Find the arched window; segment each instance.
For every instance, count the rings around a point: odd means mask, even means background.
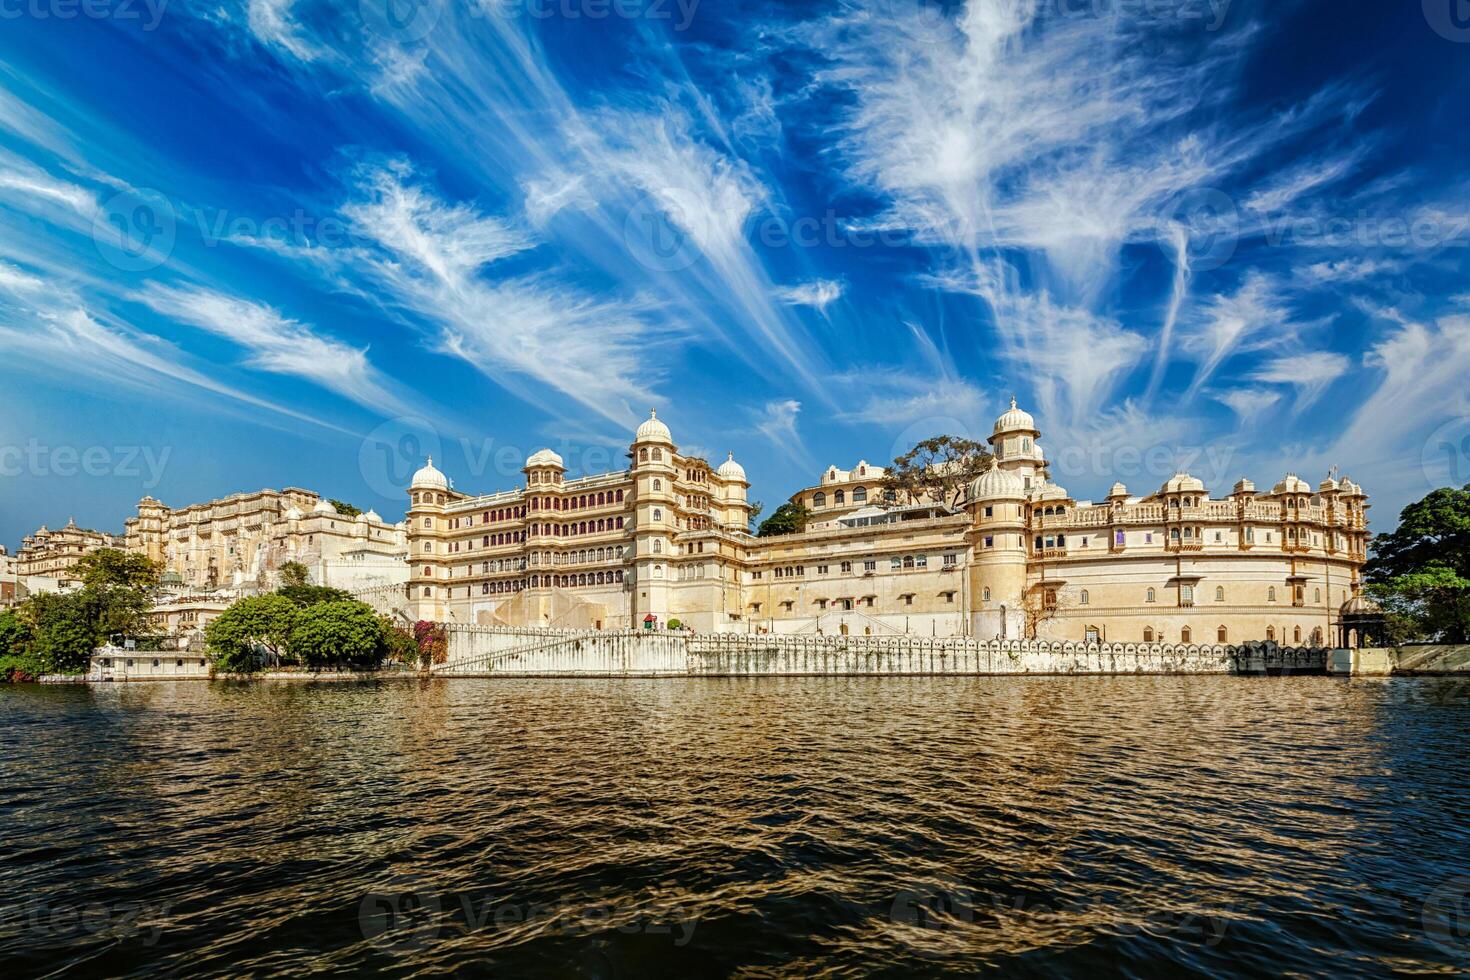
[[[1268,587],[1268,602],[1276,602],[1276,590],[1274,586],[1270,586],[1272,587]]]
[[[1156,594],[1154,588],[1148,588],[1146,592],[1146,602],[1151,603],[1156,602]]]
[[[991,592],[989,587],[984,587],[982,596],[983,600],[987,602],[991,600]]]
[[[1181,629],[1181,642],[1188,645],[1191,641],[1192,635],[1191,629],[1187,626]]]
[[[618,502],[622,502],[624,499],[624,492],[622,489],[616,490],[615,499]]]
[[[661,481],[658,479],[654,479],[652,482],[652,489],[655,491],[659,491],[662,489],[661,485]]]
[[[1293,641],[1300,644],[1301,638],[1301,630],[1300,626],[1294,627],[1293,636]]]
[[[1143,634],[1143,641],[1146,643],[1150,643],[1154,642],[1155,635],[1153,629],[1150,627],[1145,627]]]
[[[834,492],[834,505],[843,505],[845,502],[845,491],[839,489]]]
[[[1090,598],[1088,590],[1083,589],[1080,593],[1080,604],[1087,605],[1090,603]]]
[[[659,555],[662,551],[661,544],[663,543],[658,539],[653,540],[653,545],[652,552]]]
[[[1224,644],[1228,642],[1228,629],[1222,625],[1217,628],[1217,643]]]
[[[1273,642],[1276,639],[1274,626],[1268,626],[1266,629],[1266,640]]]
[[[662,450],[656,447],[653,451],[653,461],[662,461],[663,457]]]
[[[1224,590],[1222,586],[1217,586],[1215,593],[1215,598],[1217,602],[1224,602]]]
[[[1320,605],[1322,598],[1321,588],[1314,589],[1314,602]]]
[[[652,515],[652,519],[655,521],[662,521],[662,512],[660,508],[654,508]]]
[[[820,491],[813,495],[812,502],[814,508],[821,508],[826,506],[827,499],[825,493]]]
[[[1176,541],[1180,540],[1180,529],[1176,527],[1171,529],[1170,535],[1171,539]]]
[[[858,487],[853,492],[853,503],[866,503],[868,494],[865,487]]]

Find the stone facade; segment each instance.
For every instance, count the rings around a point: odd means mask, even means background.
[[[83,556],[99,549],[123,547],[123,539],[109,533],[78,527],[72,519],[63,527],[53,531],[43,525],[33,534],[24,538],[15,563],[15,574],[21,579],[55,580],[56,586],[64,591],[80,584],[75,574],[76,564]]]
[[[1225,498],[1212,499],[1201,482],[1183,473],[1143,496],[1115,484],[1104,501],[1077,500],[1051,480],[1035,421],[1013,403],[992,428],[993,466],[971,484],[959,509],[938,501],[901,505],[883,498],[883,469],[861,462],[850,469],[828,468],[817,484],[791,496],[814,515],[803,533],[762,538],[750,536],[745,471],[731,458],[717,467],[679,452],[665,423],[650,417],[633,437],[627,471],[566,481],[560,457],[545,449],[527,459],[525,486],[486,497],[456,491],[431,463],[415,475],[409,490],[410,613],[419,618],[463,624],[592,628],[663,627],[676,620],[699,631],[936,636],[1150,644],[1234,644],[1252,641],[1321,646],[1333,638],[1340,608],[1357,594],[1368,540],[1366,495],[1352,480],[1329,478],[1314,488],[1291,474],[1263,494],[1242,479]]]
[[[307,566],[314,582],[351,591],[406,582],[406,536],[402,526],[389,524],[372,511],[351,518],[338,513],[332,504],[310,490],[288,488],[245,493],[173,510],[150,496],[139,501],[137,516],[126,520],[125,547],[163,564],[166,585],[187,590],[268,589],[276,586],[281,566],[294,560]]]

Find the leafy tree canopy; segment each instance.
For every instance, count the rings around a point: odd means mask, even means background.
[[[339,665],[376,666],[387,652],[384,634],[377,613],[367,604],[350,600],[323,602],[298,610],[294,618],[288,642],[292,653],[308,666],[317,669]]]
[[[276,594],[287,598],[301,608],[307,608],[321,603],[351,601],[351,595],[343,590],[329,587],[312,585],[283,585]]]
[[[984,443],[949,435],[942,435],[921,441],[907,452],[895,458],[886,473],[883,485],[885,500],[911,504],[932,502],[944,505],[952,509],[960,507],[967,486],[986,469],[991,455]]]
[[[264,647],[278,658],[286,649],[298,606],[282,595],[272,594],[241,598],[205,628],[205,638],[219,668],[232,672],[246,672],[255,668],[255,647]]]
[[[788,502],[780,505],[773,514],[760,524],[757,535],[763,537],[803,532],[811,514],[804,506]]]
[[[289,586],[298,587],[310,584],[309,571],[306,565],[298,561],[288,561],[281,566],[280,575],[282,586]]]
[[[1372,544],[1372,555],[1364,570],[1370,593],[1384,606],[1396,634],[1453,643],[1470,643],[1470,484],[1461,489],[1440,488],[1402,510],[1399,525],[1393,532],[1376,536]]]
[[[349,503],[331,497],[328,502],[336,509],[339,514],[345,517],[354,518],[364,512],[361,509]]]
[[[117,587],[150,591],[158,587],[162,571],[161,566],[144,556],[115,549],[104,548],[88,553],[78,560],[76,567],[78,576],[84,588],[100,589]]]

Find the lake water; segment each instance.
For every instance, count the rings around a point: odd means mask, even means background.
[[[745,977],[998,972],[1027,975],[1456,973],[1470,969],[1470,683],[1456,680],[1190,677],[937,679],[801,678],[630,681],[486,680],[230,684],[200,682],[0,689],[0,877],[4,881],[0,960],[5,975],[208,975],[338,973]]]

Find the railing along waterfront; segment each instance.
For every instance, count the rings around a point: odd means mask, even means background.
[[[548,629],[448,625],[448,662],[433,669],[443,675],[652,677],[665,676],[848,675],[1129,674],[1325,673],[1328,655],[1326,648],[1282,647],[1270,642],[1235,645],[1079,642],[903,636],[842,636],[799,634],[696,633],[660,631]]]

